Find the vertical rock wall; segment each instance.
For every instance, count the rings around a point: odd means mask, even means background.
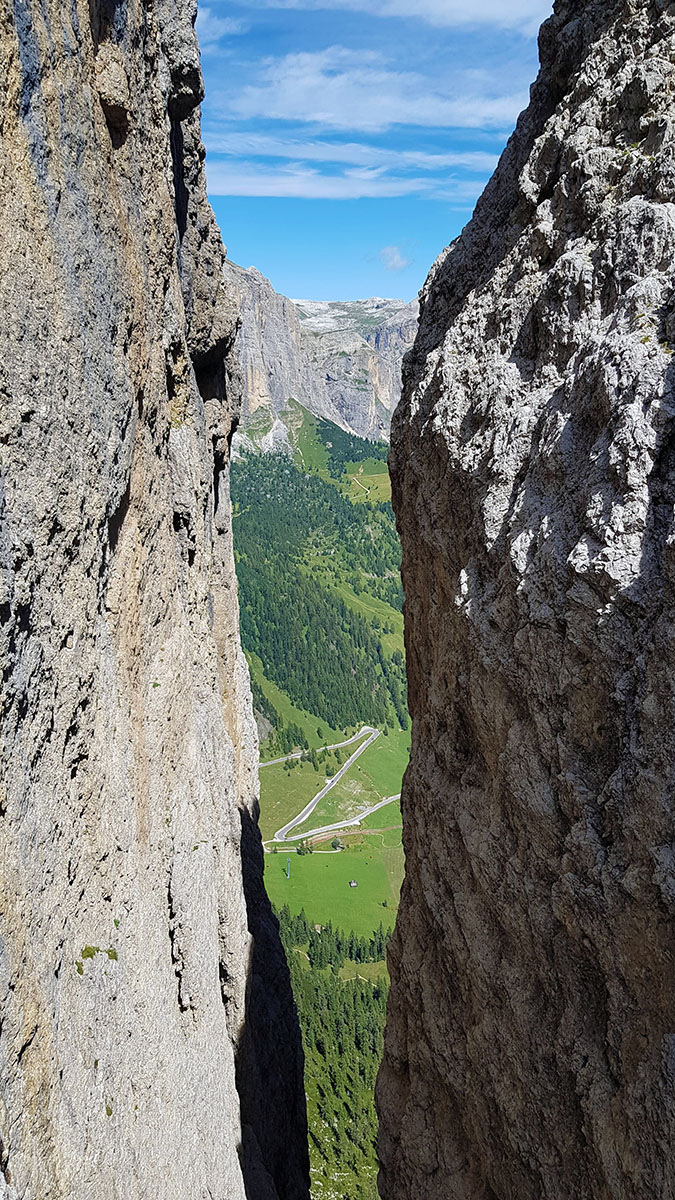
[[[396,510],[403,541],[408,663],[414,744],[403,797],[407,875],[391,956],[392,988],[384,1065],[379,1080],[383,1198],[399,1200],[671,1200],[675,1193],[675,630],[675,408],[673,355],[675,351],[675,5],[659,0],[559,0],[539,39],[543,66],[530,103],[469,227],[435,264],[424,290],[419,335],[405,367],[404,396],[392,428],[392,467]]]
[[[0,413],[0,651],[3,674],[0,815],[0,1196],[9,1200],[205,1200],[291,1200],[307,1196],[306,1137],[300,1047],[283,955],[263,890],[257,826],[256,743],[245,662],[240,651],[228,488],[228,443],[237,418],[238,386],[230,362],[237,313],[222,284],[222,245],[205,196],[198,109],[203,87],[193,26],[197,0],[3,0],[0,4]]]

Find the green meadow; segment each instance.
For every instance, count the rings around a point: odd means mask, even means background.
[[[300,761],[289,771],[281,763],[260,767],[261,808],[260,825],[263,842],[271,839],[276,831],[285,825],[307,805],[327,781],[326,766],[330,764],[334,771],[339,768],[335,755],[330,755],[317,772],[310,763]],[[342,750],[343,761],[367,739],[367,735]],[[307,823],[307,829],[326,822],[314,821],[312,813]],[[303,830],[300,826],[296,831],[299,835]],[[356,763],[347,774],[355,769]],[[322,801],[315,811],[319,811]]]
[[[409,757],[410,738],[409,731],[389,731],[388,736],[381,735],[356,761],[349,770],[319,803],[306,822],[292,832],[299,833],[352,818],[386,797],[400,793],[402,777]],[[376,820],[380,813],[374,813],[371,819]],[[270,772],[278,768],[267,768]],[[301,811],[303,804],[296,811]]]
[[[381,835],[362,836],[345,838],[346,849],[337,853],[327,850],[301,856],[280,846],[278,852],[265,855],[265,884],[271,900],[278,908],[287,903],[292,913],[299,913],[303,908],[314,924],[325,924],[330,920],[334,927],[351,930],[360,936],[370,936],[381,923],[387,928],[393,925],[398,902],[403,871],[403,851],[399,840],[398,845],[387,845]],[[350,880],[356,880],[356,888],[350,887]],[[286,874],[290,860],[290,879]]]
[[[369,628],[385,656],[402,665],[403,625],[399,593],[388,585],[398,580],[394,516],[385,508],[391,496],[385,446],[360,439],[311,414],[293,399],[284,417],[295,455],[281,471],[300,471],[302,479],[319,477],[327,501],[321,510],[319,493],[308,491],[308,516],[305,524],[297,506],[285,519],[283,506],[292,502],[283,493],[269,517],[270,528],[293,529],[292,543],[287,536],[288,552],[320,597],[333,596]],[[332,923],[365,936],[382,922],[393,925],[403,871],[400,807],[396,801],[364,820],[363,829],[338,833],[346,849],[334,854],[330,837],[316,841],[314,853],[297,855],[297,841],[280,844],[273,854],[270,845],[274,833],[298,815],[325,783],[327,767],[335,771],[357,747],[358,742],[341,750],[341,764],[333,754],[315,770],[311,763],[299,763],[289,770],[281,763],[260,767],[260,828],[269,851],[265,856],[265,878],[270,897],[277,906],[287,903],[293,913],[305,909],[312,923]],[[411,738],[391,709],[386,721],[370,720],[364,711],[360,722],[377,724],[381,736],[365,751],[294,834],[350,819],[388,796],[400,793]],[[283,727],[298,729],[311,750],[343,741],[360,727],[338,728],[292,699],[249,645],[245,645],[252,679]],[[362,515],[372,505],[373,517],[355,528],[370,530],[375,546],[383,546],[379,559],[352,544],[344,511],[345,499]],[[278,609],[279,570],[270,572],[269,602],[256,608],[253,619],[259,631]],[[261,495],[239,486],[240,512],[263,511],[269,489],[265,472],[259,472]],[[313,676],[310,642],[301,634],[290,654],[305,657],[309,682]],[[261,762],[278,757],[272,743],[261,747]],[[238,464],[233,476],[233,494],[237,503],[237,475],[247,468]],[[329,496],[335,490],[334,522]],[[246,606],[246,590],[240,588],[240,602]],[[290,880],[286,875],[287,858],[291,863]],[[350,878],[357,880],[357,888],[349,888]]]

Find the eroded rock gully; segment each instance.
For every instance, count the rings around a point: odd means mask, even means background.
[[[0,1197],[25,1200],[244,1200],[306,1197],[307,1152],[299,1041],[284,959],[262,887],[257,815],[256,743],[245,665],[239,643],[228,490],[228,444],[237,415],[238,385],[230,354],[237,320],[222,282],[222,246],[205,194],[198,109],[202,88],[192,0],[17,0],[0,5],[0,213],[1,648],[3,675],[2,791],[0,795]]]
[[[559,0],[539,39],[543,67],[529,104],[469,227],[435,264],[423,293],[420,331],[404,371],[404,396],[393,425],[392,460],[396,512],[403,541],[413,751],[403,796],[407,874],[390,963],[393,978],[384,1064],[378,1085],[385,1200],[670,1200],[675,1194],[675,831],[673,822],[675,541],[674,263],[675,259],[675,5],[637,0]]]

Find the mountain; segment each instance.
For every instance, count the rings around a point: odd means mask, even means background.
[[[388,440],[391,414],[400,396],[401,360],[415,338],[419,304],[375,298],[350,302],[293,301],[275,292],[268,280],[255,268],[244,269],[226,260],[224,271],[228,289],[239,296],[240,328],[236,350],[243,377],[243,404],[241,426],[235,437],[235,450],[250,444],[267,451],[288,446],[287,404],[292,398],[314,414],[330,420],[345,430],[372,440]]]
[[[559,0],[540,37],[542,69],[525,112],[471,223],[435,264],[423,292],[420,327],[392,434],[393,497],[403,546],[412,754],[402,794],[407,876],[389,958],[392,979],[384,1061],[378,1084],[383,1200],[639,1200],[675,1197],[675,1063],[673,959],[675,940],[675,439],[675,210],[672,203],[675,174],[675,13],[671,4],[632,0]]]
[[[212,1197],[307,1200],[309,1176],[300,1032],[279,932],[264,891],[258,812],[257,747],[247,670],[239,640],[228,481],[228,441],[239,406],[231,351],[238,318],[221,276],[223,248],[206,196],[198,107],[202,92],[193,3],[23,0],[0,14],[4,90],[0,174],[3,183],[0,362],[2,469],[0,545],[0,653],[3,671],[0,807],[0,1191],[1,1200],[201,1200]]]

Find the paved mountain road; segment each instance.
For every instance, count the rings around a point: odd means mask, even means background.
[[[380,732],[371,727],[364,725],[359,731],[350,738],[340,743],[320,747],[316,749],[316,753],[320,753],[324,750],[331,750],[340,749],[350,745],[357,741],[366,734],[376,734]],[[306,751],[303,750],[278,758],[259,763],[259,769],[265,767],[282,763],[287,761],[300,759]]]
[[[401,798],[401,793],[386,798],[369,808],[364,810],[353,818],[310,830],[286,839],[284,840],[290,841],[299,840],[315,836],[319,834],[342,830],[356,825],[360,825],[361,821],[376,811],[392,802]],[[279,836],[275,834],[275,840]]]
[[[347,745],[357,740],[364,733],[370,731],[369,736],[345,762],[332,779],[328,781],[298,815],[275,833],[273,840],[277,842],[286,840],[289,833],[309,817],[323,798],[338,782],[360,756],[380,735],[380,731],[371,727],[364,726],[359,734],[340,745]],[[307,834],[297,835],[294,840]],[[300,755],[292,755],[291,757],[300,757]]]

